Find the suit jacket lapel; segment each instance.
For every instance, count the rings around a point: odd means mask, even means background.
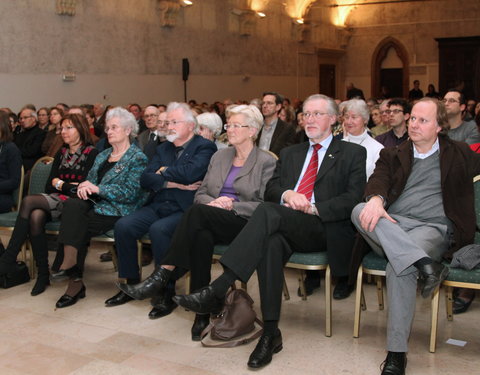
[[[293,171],[293,173],[291,174],[293,182],[293,187],[298,181],[301,173],[305,160],[308,150],[310,146],[309,142],[304,142],[306,143],[303,143],[301,148],[300,148],[294,153],[292,153],[291,158],[292,158],[291,163]],[[288,171],[288,172],[290,176],[290,171]]]
[[[336,163],[339,151],[339,146],[338,142],[342,142],[338,140],[334,138],[333,138],[331,143],[327,150],[317,174],[316,181],[316,182],[320,180],[330,168],[332,168]]]

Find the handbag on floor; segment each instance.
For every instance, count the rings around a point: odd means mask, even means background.
[[[6,274],[0,276],[0,287],[4,288],[4,289],[13,287],[30,281],[30,276],[27,267],[25,263],[21,261],[17,261],[15,267],[11,271]]]
[[[212,318],[210,324],[206,327],[202,333],[202,345],[208,347],[233,347],[246,344],[261,336],[263,329],[263,323],[258,319],[252,306],[253,301],[246,291],[239,289],[233,289],[226,295],[225,304],[220,314]]]

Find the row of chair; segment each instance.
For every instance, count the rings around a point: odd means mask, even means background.
[[[285,267],[299,270],[299,283],[302,299],[307,300],[304,283],[305,277],[305,270],[325,270],[325,335],[330,338],[332,330],[332,299],[331,274],[326,252],[308,253],[300,253],[294,252]],[[365,301],[362,287],[364,274],[374,276],[376,281],[379,309],[384,310],[383,293],[383,284],[381,278],[385,276],[386,260],[372,252],[366,255],[358,271],[355,304],[354,328],[353,335],[355,339],[359,337],[361,311],[366,309]],[[447,303],[447,320],[453,320],[452,307],[452,287],[458,287],[480,289],[480,270],[468,271],[451,268],[449,276],[445,282]],[[36,194],[44,192],[45,185],[50,172],[52,158],[45,157],[38,160],[31,171],[28,194]],[[439,290],[437,289],[432,297],[431,306],[432,311],[431,318],[430,352],[435,352],[439,302]],[[17,211],[13,211],[5,214],[0,214],[0,231],[12,231],[16,221]],[[477,222],[480,223],[480,175],[475,180],[475,198],[477,218]],[[107,243],[114,246],[114,234],[112,230],[103,235],[94,237],[91,241]],[[22,248],[22,257],[26,262],[29,257],[30,263],[31,276],[34,277],[34,265],[33,256],[27,257],[27,252],[30,247],[28,243]],[[46,233],[58,236],[59,226],[58,220],[47,223]],[[229,246],[217,245],[214,249],[213,259],[219,259]],[[137,242],[139,266],[141,262],[142,243],[151,243],[147,235]],[[22,171],[22,182],[15,197],[17,209],[21,202],[21,195],[23,184],[23,169]],[[289,299],[288,290],[285,285],[284,292],[285,298]],[[480,234],[477,233],[475,242],[480,244]],[[116,262],[115,251],[112,250],[114,264],[116,269]]]

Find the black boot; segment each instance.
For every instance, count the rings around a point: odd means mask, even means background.
[[[17,217],[15,225],[11,238],[5,251],[0,258],[0,275],[5,274],[10,271],[14,268],[18,253],[20,252],[22,246],[27,238],[29,230],[29,220],[18,216]]]
[[[32,246],[33,255],[35,260],[38,271],[37,278],[36,282],[31,292],[31,295],[34,296],[38,295],[44,292],[47,286],[50,285],[49,277],[48,254],[47,240],[45,234],[42,234],[30,237],[30,241]]]
[[[172,271],[166,269],[159,266],[158,265],[154,272],[142,282],[136,285],[120,284],[116,286],[120,287],[118,288],[133,298],[137,300],[142,300],[146,298],[151,298],[158,294],[164,289],[171,277]]]

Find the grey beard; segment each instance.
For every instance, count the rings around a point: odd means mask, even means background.
[[[177,140],[178,136],[177,134],[170,134],[166,135],[167,142],[168,141],[172,143],[176,140]]]

